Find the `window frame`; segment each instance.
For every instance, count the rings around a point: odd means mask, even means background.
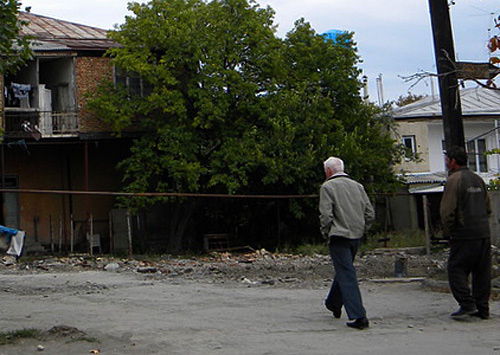
[[[404,147],[411,150],[411,152],[413,155],[417,154],[417,150],[416,137],[415,135],[402,135],[402,139],[401,140]],[[410,158],[406,157],[405,160],[407,161],[411,160]],[[407,142],[411,143],[409,145],[411,146],[408,146]]]
[[[486,155],[484,154],[487,150],[486,139],[482,138],[478,138],[480,139],[467,140],[465,145],[468,158],[468,165],[471,170],[475,172],[484,173],[488,173],[488,164]]]
[[[143,98],[151,94],[152,92],[152,85],[147,81],[138,75],[132,72],[125,72],[115,67],[114,74],[114,82],[116,86],[121,86],[125,88],[129,96],[137,96]]]

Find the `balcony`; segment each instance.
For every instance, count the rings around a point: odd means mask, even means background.
[[[33,137],[37,140],[41,138],[66,138],[78,136],[78,116],[76,112],[41,111],[35,108],[5,107],[5,136],[12,138],[26,138]]]

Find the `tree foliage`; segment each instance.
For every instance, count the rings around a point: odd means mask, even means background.
[[[0,5],[0,73],[5,74],[14,72],[22,66],[31,56],[32,52],[29,46],[29,42],[30,38],[26,36],[22,37],[19,34],[22,26],[26,24],[25,22],[18,19],[18,15],[21,4],[19,1],[11,0],[1,0]]]
[[[273,22],[274,11],[244,0],[215,0],[208,2],[200,0],[153,0],[146,4],[132,3],[128,7],[133,13],[110,37],[121,45],[110,50],[109,54],[117,67],[126,72],[135,73],[151,85],[151,94],[144,96],[134,95],[123,88],[103,87],[91,102],[91,108],[118,130],[133,124],[138,125],[147,133],[135,141],[130,157],[121,162],[128,191],[189,192],[244,194],[316,194],[324,175],[322,163],[329,155],[337,155],[345,160],[347,172],[373,190],[387,189],[394,180],[391,167],[397,149],[390,137],[387,122],[379,118],[379,109],[362,101],[359,94],[359,70],[356,66],[359,60],[352,34],[346,33],[334,42],[317,33],[302,19],[298,21],[284,39],[277,38]],[[295,213],[301,213],[295,204]]]
[[[393,103],[398,107],[402,107],[410,104],[420,100],[426,97],[426,95],[414,94],[408,91],[407,95],[400,95],[396,101]]]
[[[392,141],[377,119],[376,109],[360,100],[356,49],[351,34],[346,34],[335,43],[318,34],[303,20],[299,20],[283,40],[276,37],[273,21],[274,11],[270,8],[260,8],[255,3],[244,0],[216,0],[209,2],[194,0],[154,0],[146,4],[132,3],[128,7],[134,14],[110,37],[122,46],[109,51],[115,65],[125,71],[135,73],[152,85],[152,93],[145,97],[131,95],[123,90],[106,88],[92,101],[92,107],[119,130],[132,123],[141,125],[148,133],[136,141],[131,156],[122,163],[130,191],[163,191],[249,193],[314,193],[321,178],[321,162],[330,155],[343,156],[350,174],[368,184],[386,183],[391,180]]]

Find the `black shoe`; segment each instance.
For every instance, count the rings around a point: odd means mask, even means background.
[[[369,320],[365,317],[363,318],[359,318],[351,322],[347,322],[346,325],[349,327],[361,330],[369,328]]]
[[[325,303],[325,306],[328,310],[332,312],[334,317],[337,319],[341,318],[341,312],[342,314],[341,308],[336,307],[327,305]]]
[[[457,310],[458,311],[452,313],[450,316],[454,319],[459,319],[457,320],[463,319],[477,312],[477,310],[475,309],[465,309],[461,307]]]
[[[488,312],[477,311],[471,314],[470,315],[470,316],[477,317],[484,320],[489,319],[490,317]]]

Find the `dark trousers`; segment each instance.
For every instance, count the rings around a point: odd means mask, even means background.
[[[489,299],[491,291],[491,243],[489,238],[484,239],[468,240],[450,240],[450,252],[448,262],[448,276],[450,289],[455,299],[463,309],[470,310],[476,308],[481,312],[489,313]],[[469,276],[472,275],[472,293],[469,285]]]
[[[335,308],[340,309],[344,306],[349,319],[354,319],[366,317],[366,311],[363,306],[362,299],[354,266],[353,261],[360,245],[360,239],[355,240],[339,237],[331,237],[329,246],[330,254],[335,272],[335,276],[328,295],[325,301],[325,305],[331,309]]]

